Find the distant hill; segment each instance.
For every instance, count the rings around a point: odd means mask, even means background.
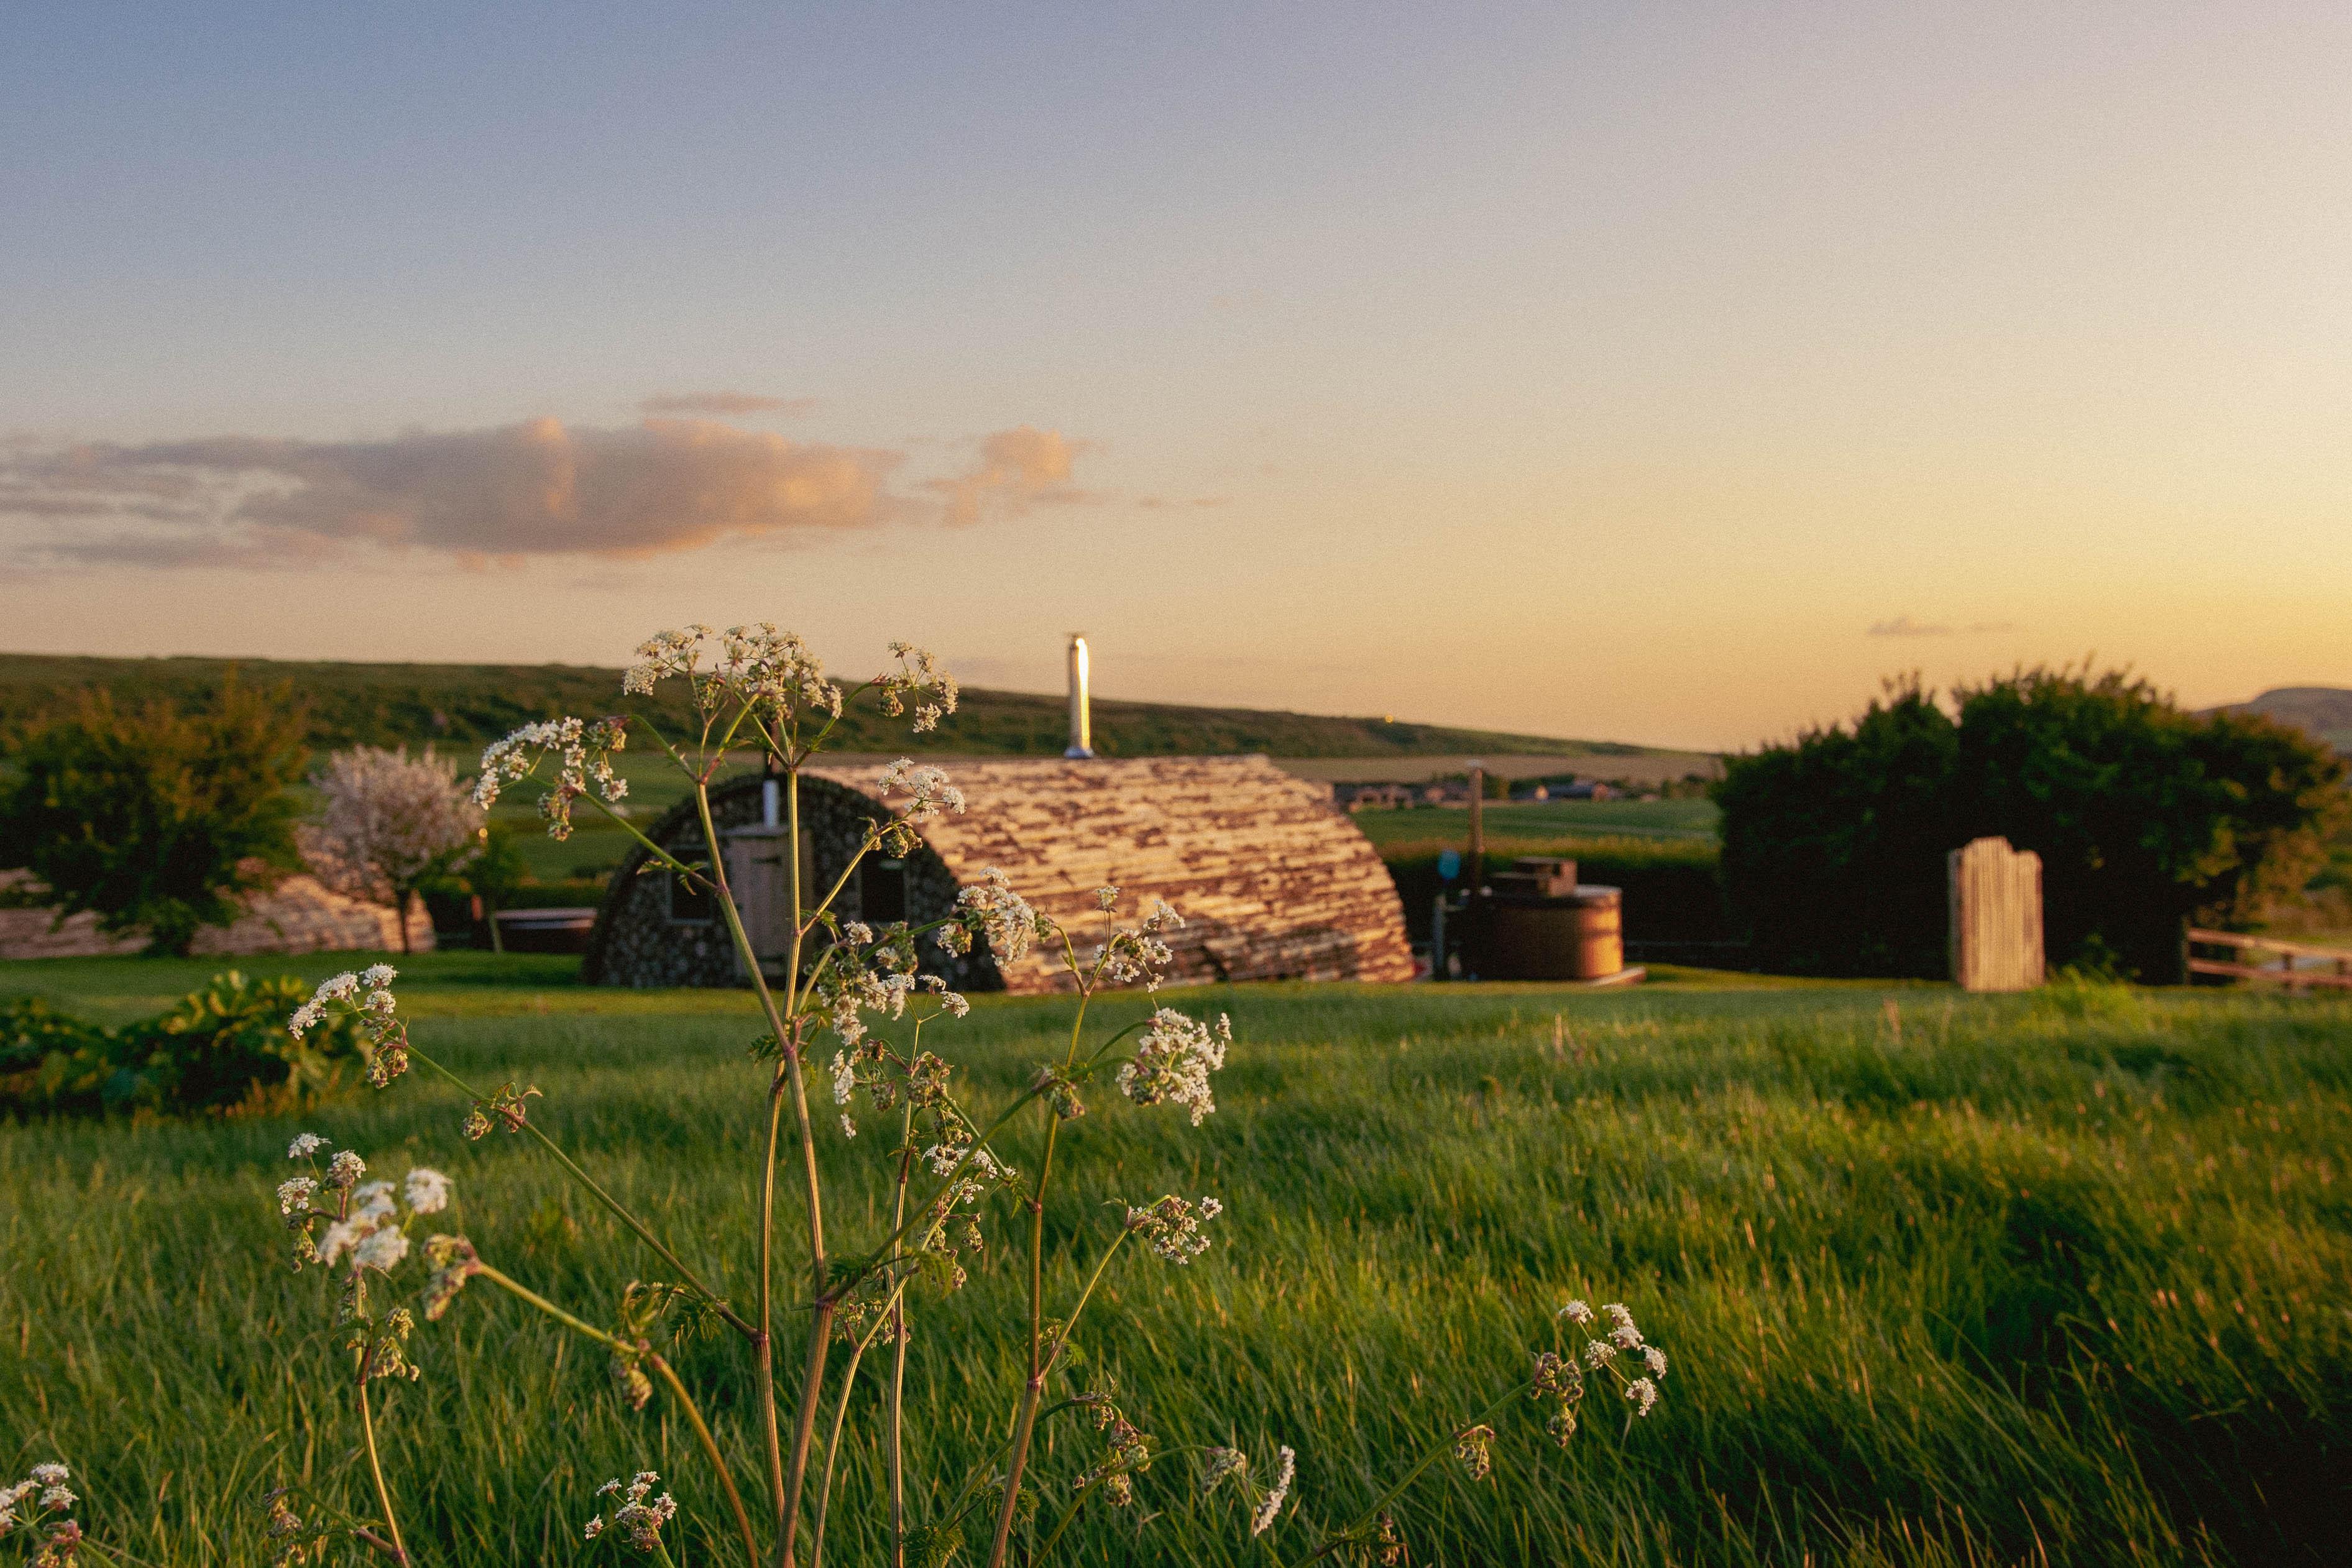
[[[31,723],[70,708],[82,690],[104,690],[127,702],[159,697],[180,706],[202,702],[231,674],[251,686],[289,686],[310,707],[312,743],[320,747],[436,741],[477,746],[533,719],[619,710],[619,670],[575,665],[403,664],[201,658],[132,659],[0,653],[0,747]],[[1653,756],[1643,747],[1351,717],[1096,699],[1092,728],[1097,751],[1113,756],[1261,753],[1294,758],[1397,758],[1489,753],[1601,758]],[[832,745],[843,751],[910,750],[972,755],[1058,755],[1066,742],[1066,704],[1061,696],[966,687],[959,712],[917,747],[902,721],[868,711],[845,714]],[[673,737],[684,729],[685,706],[674,682],[653,711]]]
[[[2232,710],[2257,712],[2300,727],[2315,734],[2339,751],[2352,755],[2352,689],[2331,687],[2284,687],[2267,691],[2249,702],[2230,706]]]

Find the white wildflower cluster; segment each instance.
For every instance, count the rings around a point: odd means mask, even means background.
[[[937,1005],[928,1012],[917,1011],[918,1018],[934,1017],[942,1012],[961,1018],[970,1009],[966,998],[950,988],[943,977],[920,973],[913,938],[904,923],[894,923],[877,936],[861,923],[850,922],[844,927],[843,939],[829,948],[811,984],[812,1004],[843,1044],[854,1050],[866,1038],[866,1014],[897,1019],[905,1016],[911,1001],[929,999]],[[836,1104],[847,1104],[836,1085]]]
[[[894,856],[910,854],[919,841],[913,825],[951,812],[963,812],[967,800],[962,790],[950,781],[946,771],[935,766],[915,763],[911,758],[900,758],[889,764],[879,776],[878,791],[887,804],[894,795],[907,797],[903,802],[893,804],[895,818],[877,831],[880,846]]]
[[[1649,1343],[1623,1303],[1607,1303],[1597,1316],[1592,1308],[1581,1300],[1570,1301],[1557,1315],[1586,1332],[1589,1337],[1580,1357],[1586,1369],[1596,1372],[1605,1370],[1617,1380],[1635,1416],[1647,1416],[1660,1397],[1657,1384],[1666,1375],[1667,1357],[1662,1348]],[[1594,1333],[1603,1317],[1608,1325],[1605,1331]],[[1568,1431],[1573,1432],[1572,1415],[1567,1423]],[[1555,1432],[1564,1443],[1567,1433]]]
[[[620,1500],[608,1518],[601,1511],[586,1524],[583,1539],[593,1542],[610,1529],[633,1550],[649,1555],[661,1549],[659,1531],[674,1516],[677,1508],[674,1497],[666,1492],[649,1501],[648,1497],[660,1479],[656,1472],[642,1471],[625,1484],[617,1479],[606,1481],[594,1494],[599,1499],[617,1494]]]
[[[1117,985],[1141,983],[1149,989],[1156,989],[1173,956],[1161,934],[1181,928],[1185,923],[1172,905],[1156,896],[1150,900],[1143,919],[1137,927],[1115,930],[1097,954],[1098,971]],[[1115,907],[1118,889],[1107,887],[1097,891],[1097,903],[1107,913]]]
[[[1156,1009],[1150,1028],[1140,1037],[1133,1060],[1121,1065],[1115,1078],[1119,1090],[1139,1107],[1168,1102],[1188,1108],[1194,1127],[1215,1110],[1209,1074],[1223,1067],[1232,1038],[1229,1018],[1221,1014],[1215,1029],[1169,1008]]]
[[[935,938],[945,951],[959,955],[971,952],[975,935],[982,936],[1000,966],[1014,963],[1025,956],[1037,938],[1048,935],[1052,928],[1010,884],[1009,878],[1000,868],[983,867],[977,881],[964,886],[958,893],[955,922],[941,928]]]
[[[1289,1446],[1278,1447],[1275,1482],[1259,1501],[1251,1521],[1251,1533],[1254,1537],[1262,1534],[1274,1524],[1288,1500],[1296,1471],[1296,1453]]]
[[[464,863],[475,852],[484,814],[457,780],[454,765],[429,747],[414,759],[405,751],[362,746],[331,754],[324,769],[311,779],[322,801],[316,827],[305,845],[322,881],[338,891],[385,904],[399,901],[426,873]]]
[[[446,1175],[429,1167],[416,1166],[408,1171],[404,1182],[403,1195],[404,1202],[414,1214],[423,1215],[439,1212],[447,1207],[453,1190],[453,1183]]]
[[[352,1150],[336,1152],[321,1174],[316,1157],[328,1144],[317,1134],[302,1134],[289,1147],[289,1159],[310,1162],[312,1170],[280,1182],[276,1194],[280,1214],[295,1236],[295,1268],[315,1261],[331,1268],[348,1260],[352,1271],[391,1272],[410,1252],[407,1220],[447,1208],[455,1185],[439,1171],[419,1166],[407,1172],[396,1199],[394,1185],[387,1180],[361,1181],[366,1171],[365,1161]],[[325,1221],[323,1234],[315,1228]]]
[[[685,678],[698,710],[709,716],[729,704],[763,708],[767,716],[789,729],[802,715],[836,718],[842,711],[843,698],[839,687],[823,676],[823,665],[798,635],[764,622],[731,627],[722,632],[700,623],[657,633],[637,648],[635,664],[624,674],[624,695],[650,695],[660,680]]]
[[[0,1487],[0,1541],[22,1533],[31,1549],[26,1557],[33,1568],[62,1568],[72,1562],[84,1535],[78,1522],[67,1516],[79,1500],[68,1484],[70,1473],[65,1464],[49,1462],[33,1466],[25,1479]]]
[[[591,722],[570,716],[522,726],[485,749],[473,796],[476,806],[488,810],[508,785],[534,776],[542,760],[552,758],[556,763],[552,788],[539,802],[550,836],[562,841],[572,833],[571,802],[593,789],[601,799],[616,809],[628,791],[627,781],[614,774],[610,757],[625,747],[627,720],[623,717],[602,718]]]
[[[396,1001],[391,988],[397,972],[392,966],[380,964],[359,972],[342,972],[320,983],[310,998],[289,1017],[289,1032],[297,1040],[337,1012],[347,1012],[357,1020],[368,1042],[369,1081],[380,1089],[406,1071],[409,1054],[405,1026],[395,1018]]]
[[[683,677],[694,683],[694,696],[705,712],[716,707],[721,691],[717,680],[709,680],[708,699],[699,661],[716,632],[704,623],[691,623],[681,630],[659,632],[641,643],[635,651],[636,661],[624,674],[623,689],[625,695],[651,695],[656,684],[664,678]]]
[[[913,730],[919,734],[934,730],[942,717],[957,711],[959,688],[954,679],[940,667],[932,653],[901,640],[890,643],[889,651],[899,665],[877,680],[884,711],[893,716],[902,716],[911,703],[914,709]]]
[[[1223,1212],[1223,1204],[1213,1197],[1203,1197],[1197,1206],[1178,1196],[1169,1194],[1145,1208],[1127,1207],[1124,1228],[1143,1238],[1160,1258],[1182,1266],[1207,1249],[1211,1242],[1202,1228]]]
[[[1202,1452],[1200,1493],[1204,1497],[1211,1495],[1225,1479],[1238,1476],[1246,1477],[1249,1462],[1246,1453],[1234,1448],[1211,1447]]]

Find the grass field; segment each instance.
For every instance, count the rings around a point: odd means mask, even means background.
[[[1492,802],[1482,808],[1482,831],[1490,848],[1516,853],[1517,845],[1586,838],[1624,838],[1713,844],[1721,813],[1711,800],[1685,799],[1649,800]],[[1368,810],[1352,814],[1352,819],[1378,848],[1439,843],[1459,845],[1467,841],[1467,807],[1412,807],[1393,810]]]
[[[1523,1350],[1567,1295],[1627,1302],[1674,1360],[1658,1413],[1633,1427],[1600,1411],[1565,1454],[1544,1440],[1531,1409],[1505,1414],[1490,1480],[1433,1470],[1399,1511],[1417,1563],[2263,1563],[2336,1561],[2352,1491],[2352,1007],[2308,999],[2063,988],[2025,999],[1687,976],[1637,991],[1266,987],[1179,994],[1182,1005],[1231,1010],[1239,1040],[1207,1125],[1104,1103],[1062,1144],[1073,1183],[1046,1211],[1050,1245],[1066,1264],[1101,1243],[1107,1197],[1213,1192],[1232,1206],[1214,1250],[1189,1270],[1125,1259],[1081,1342],[1131,1415],[1165,1442],[1293,1443],[1306,1507],[1337,1518],[1423,1442],[1522,1375]],[[646,1259],[522,1142],[457,1137],[458,1102],[415,1077],[293,1120],[188,1125],[0,1125],[0,1429],[11,1456],[66,1458],[100,1536],[172,1565],[267,1563],[254,1497],[281,1473],[334,1471],[354,1440],[327,1386],[323,1281],[286,1271],[269,1197],[290,1131],[310,1125],[369,1152],[381,1174],[431,1162],[457,1178],[462,1223],[489,1260],[595,1320]],[[748,998],[580,989],[568,961],[452,954],[420,959],[403,995],[419,1038],[467,1071],[537,1082],[542,1123],[727,1281],[740,1281],[757,1103]],[[708,1477],[662,1399],[633,1417],[612,1394],[602,1361],[478,1284],[417,1339],[425,1379],[393,1395],[385,1442],[414,1545],[435,1565],[571,1563],[594,1484],[649,1465],[677,1488],[697,1565],[720,1520]],[[919,1477],[953,1476],[1010,1418],[1015,1270],[997,1249],[962,1293],[919,1305],[911,1415]],[[1089,1518],[1071,1560],[1259,1563],[1227,1504],[1194,1501],[1178,1466],[1143,1477],[1135,1510]],[[0,985],[119,1019],[152,1010],[209,967],[117,959],[0,967]],[[1067,1019],[1066,1002],[984,998],[954,1040],[988,1099],[1024,1081]],[[723,1396],[743,1357],[727,1342],[682,1354],[725,1437],[751,1455],[747,1412]],[[853,1184],[884,1142],[825,1133],[822,1161]],[[1093,1450],[1063,1428],[1038,1462],[1058,1494]],[[835,1213],[842,1246],[874,1232],[873,1184]],[[862,1512],[876,1483],[870,1448],[859,1448],[846,1488]],[[871,1563],[874,1538],[850,1533],[827,1561]]]

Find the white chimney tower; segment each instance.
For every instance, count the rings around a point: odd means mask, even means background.
[[[1095,757],[1091,745],[1088,688],[1089,653],[1086,637],[1081,633],[1072,633],[1068,649],[1069,745],[1065,754],[1066,758],[1086,759]]]

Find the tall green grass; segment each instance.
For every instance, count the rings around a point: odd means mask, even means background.
[[[1632,1427],[1601,1410],[1565,1453],[1546,1443],[1534,1408],[1504,1418],[1491,1479],[1433,1471],[1400,1511],[1417,1563],[2262,1563],[2336,1559],[2352,1437],[2352,1008],[2325,1001],[2073,988],[2026,998],[1965,998],[1934,988],[1768,986],[1597,994],[1525,988],[1251,988],[1179,998],[1233,1012],[1240,1039],[1206,1126],[1101,1103],[1062,1145],[1074,1166],[1045,1217],[1057,1253],[1088,1257],[1108,1233],[1102,1197],[1216,1193],[1231,1206],[1212,1253],[1188,1269],[1123,1260],[1080,1338],[1084,1368],[1165,1442],[1293,1443],[1307,1506],[1337,1519],[1522,1364],[1562,1299],[1624,1300],[1674,1359],[1658,1414]],[[254,1496],[280,1475],[336,1471],[354,1439],[331,1380],[322,1280],[288,1273],[268,1198],[293,1123],[0,1127],[0,1435],[77,1467],[93,1528],[156,1563],[263,1563]],[[411,991],[417,1036],[467,1072],[537,1082],[542,1123],[740,1293],[759,1095],[748,998],[577,991],[530,983]],[[412,1543],[430,1563],[568,1563],[594,1484],[646,1465],[677,1488],[691,1563],[719,1560],[720,1513],[691,1441],[662,1401],[628,1415],[595,1355],[478,1284],[417,1343],[425,1380],[392,1396],[387,1454]],[[593,1318],[649,1260],[520,1141],[462,1142],[455,1098],[417,1079],[302,1118],[396,1175],[413,1158],[457,1177],[465,1227],[490,1260]],[[910,1417],[917,1475],[954,1477],[1006,1429],[1014,1397],[1016,1270],[994,1251],[961,1294],[919,1301]],[[1228,1504],[1196,1501],[1177,1465],[1143,1477],[1134,1510],[1097,1513],[1076,1532],[1075,1562],[1258,1563]],[[951,1038],[985,1099],[1002,1099],[1054,1048],[1068,1003],[992,998]],[[680,1356],[751,1474],[753,1444],[738,1346],[714,1341]],[[845,1248],[877,1226],[878,1128],[851,1145],[827,1133],[822,1158],[851,1196],[834,1220]],[[869,1518],[877,1483],[865,1395],[845,1518]],[[1093,1450],[1064,1427],[1036,1461],[1056,1500]],[[149,984],[127,963],[60,977],[95,999]],[[870,1528],[836,1541],[842,1563],[876,1561]]]

